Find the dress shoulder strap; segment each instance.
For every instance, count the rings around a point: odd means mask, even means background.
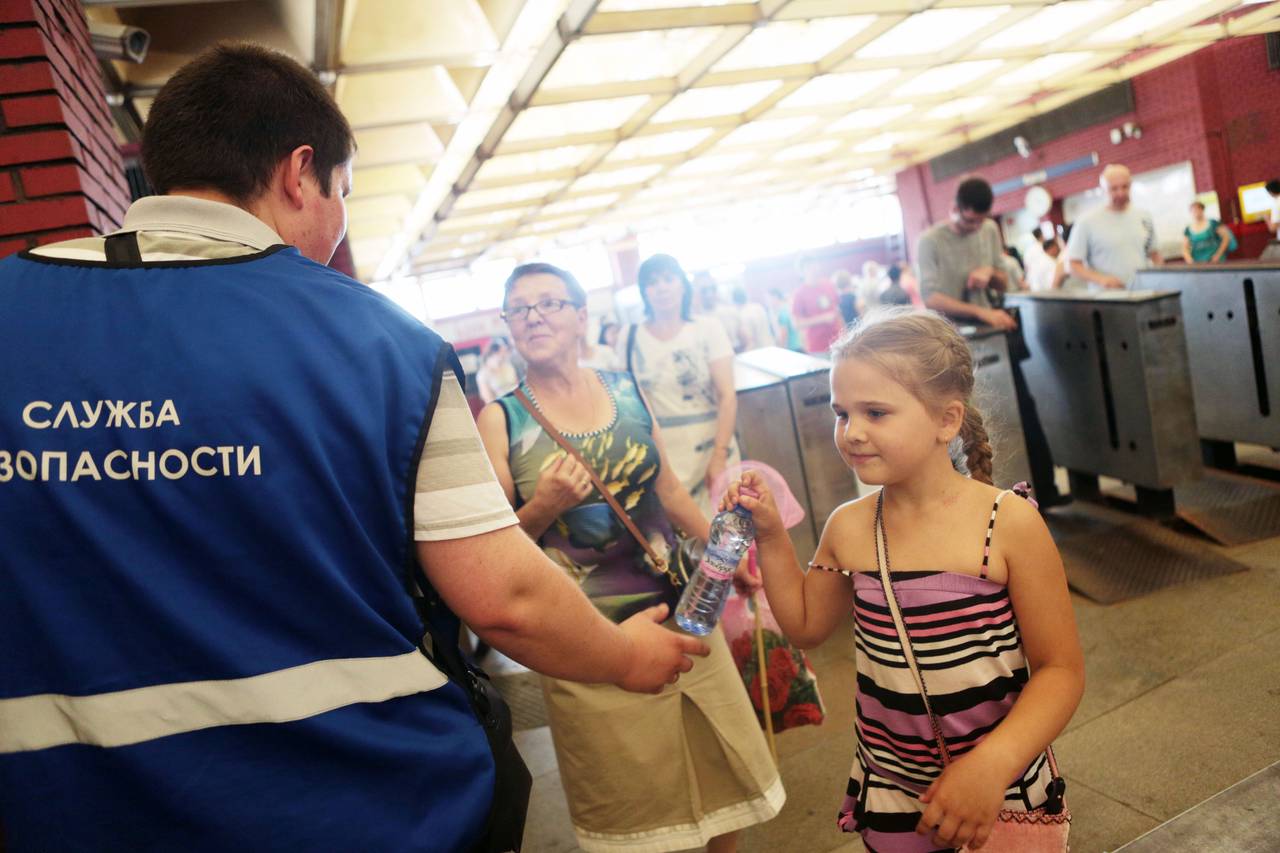
[[[991,548],[991,544],[998,511],[1002,500],[1009,494],[1014,493],[1010,490],[1004,490],[997,495],[993,504],[985,539],[980,575],[985,580],[988,576],[989,560]]]

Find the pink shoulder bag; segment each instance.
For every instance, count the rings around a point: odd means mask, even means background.
[[[1029,811],[1001,809],[987,841],[981,849],[982,853],[1065,853],[1069,851],[1068,838],[1071,816],[1065,802],[1065,781],[1060,776],[1051,746],[1045,750],[1053,778],[1050,788],[1050,800],[1045,806]],[[905,657],[926,709],[944,766],[950,763],[950,754],[937,719],[933,712],[922,673],[919,669],[891,580],[883,518],[883,491],[877,498],[875,529],[878,569],[886,598]],[[962,847],[960,853],[969,853],[970,848]]]

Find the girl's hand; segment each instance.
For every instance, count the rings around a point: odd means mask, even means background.
[[[981,848],[987,839],[1004,800],[1003,771],[973,752],[952,762],[919,799],[927,805],[915,830],[919,835],[931,836],[934,844],[945,847],[960,847],[967,844],[972,851]]]
[[[755,544],[741,560],[735,572],[733,579],[733,585],[736,592],[743,597],[749,597],[763,587],[763,582],[754,568]]]
[[[764,541],[779,535],[786,536],[786,530],[783,524],[775,501],[762,475],[753,469],[744,472],[741,478],[730,485],[720,505],[720,511],[730,510],[734,505],[740,505],[752,513],[757,541]]]

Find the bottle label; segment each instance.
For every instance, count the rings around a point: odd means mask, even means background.
[[[731,579],[735,573],[736,567],[731,567],[726,571],[723,566],[718,565],[704,558],[699,565],[699,570],[706,575],[711,578],[718,581],[723,581]]]

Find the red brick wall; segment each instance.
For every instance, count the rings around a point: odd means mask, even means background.
[[[1045,187],[1058,199],[1096,186],[1103,164],[1120,161],[1138,173],[1190,160],[1198,191],[1218,191],[1224,220],[1234,218],[1236,185],[1280,176],[1280,72],[1268,71],[1263,36],[1254,36],[1222,41],[1174,62],[1133,78],[1135,112],[1067,135],[1034,150],[1028,160],[1014,154],[978,171],[993,183],[1096,152],[1101,165],[1046,182]],[[925,228],[948,215],[959,176],[935,184],[926,163],[900,172],[897,177],[908,252],[913,252],[916,239]],[[1112,145],[1108,132],[1129,119],[1142,127],[1142,137]],[[998,214],[1022,207],[1023,190],[997,197],[993,212]]]
[[[108,231],[118,226],[130,200],[97,59],[92,52],[84,13],[76,0],[0,0],[0,257],[40,244]]]

